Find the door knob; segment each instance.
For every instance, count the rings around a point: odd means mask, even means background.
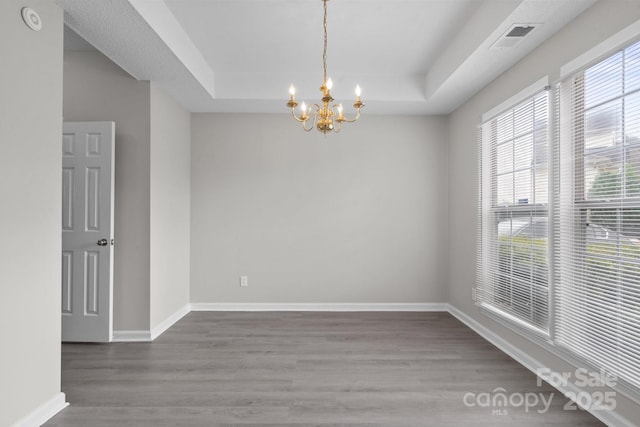
[[[102,246],[107,246],[108,242],[108,240],[106,239],[101,239],[97,241],[97,245]]]

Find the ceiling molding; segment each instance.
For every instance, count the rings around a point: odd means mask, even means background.
[[[315,102],[320,98],[322,33],[321,29],[322,7],[312,0],[209,0],[205,1],[155,0],[55,0],[65,11],[65,24],[136,79],[153,81],[191,112],[287,113],[288,86],[294,82],[299,101]],[[328,20],[329,42],[328,57],[329,75],[334,81],[333,97],[347,106],[353,101],[355,84],[362,86],[363,114],[433,115],[450,113],[593,4],[595,0],[341,0],[330,3]],[[498,38],[515,23],[540,23],[513,48],[492,48]]]
[[[191,40],[185,31],[163,1],[145,0],[127,0],[173,53],[210,96],[215,99],[215,78],[214,73],[209,64],[206,62],[201,53]]]

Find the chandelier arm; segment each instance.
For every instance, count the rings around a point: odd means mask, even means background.
[[[304,120],[306,121],[302,121],[302,126],[304,130],[304,131],[309,132],[314,128],[313,122],[309,128],[308,128],[305,126],[308,120]]]
[[[302,122],[303,129],[308,132],[312,130],[315,127],[317,120],[318,115],[320,110],[320,106],[318,104],[314,104],[310,106],[308,110],[309,114],[305,120],[298,120]],[[310,123],[311,123],[310,127],[306,128],[306,123],[308,122],[311,117],[313,117],[313,121],[312,119]]]
[[[360,117],[360,110],[358,107],[356,116],[352,119],[349,119],[343,116],[343,118],[339,120],[341,122],[352,123],[357,121]]]
[[[294,119],[299,122],[304,122],[309,118],[305,119],[301,118],[303,117],[301,114],[300,118],[296,116],[294,108],[291,108],[291,112]]]

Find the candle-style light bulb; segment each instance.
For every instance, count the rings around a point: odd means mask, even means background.
[[[343,114],[343,108],[342,104],[338,104],[337,108],[338,110],[339,116],[342,116]]]
[[[355,93],[357,97],[360,97],[361,95],[361,87],[358,85],[356,85]]]
[[[332,79],[330,78],[329,78],[326,83],[326,86],[328,90],[331,90],[333,85]]]
[[[292,83],[289,89],[289,92],[292,98],[295,94],[295,88]]]
[[[301,111],[303,115],[307,112],[306,111],[307,107],[305,102],[303,101],[301,104]]]

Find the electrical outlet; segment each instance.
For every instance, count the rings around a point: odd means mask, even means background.
[[[248,276],[240,276],[240,286],[243,287],[247,287],[248,285]]]
[[[475,301],[476,301],[476,288],[472,288],[471,290],[472,296],[472,300]]]

